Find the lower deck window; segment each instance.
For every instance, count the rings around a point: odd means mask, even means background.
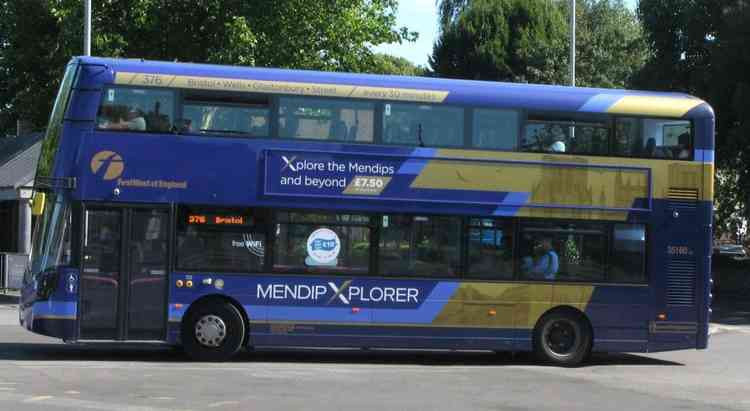
[[[600,282],[606,280],[607,232],[605,224],[580,222],[570,223],[553,223],[527,223],[522,225],[521,232],[519,269],[521,274],[521,278],[550,281],[555,280]]]
[[[264,267],[266,244],[265,224],[250,213],[239,210],[234,210],[218,213],[184,209],[179,213],[178,222],[176,252],[178,269],[190,271],[247,272],[260,272]]]
[[[453,217],[428,216],[413,216],[383,215],[380,231],[379,260],[380,274],[389,276],[396,275],[434,277],[448,277],[457,276],[460,259],[460,245],[461,219]]]
[[[369,217],[357,215],[337,214],[278,213],[274,233],[274,270],[289,272],[341,272],[367,274],[369,269],[371,228],[369,226]]]

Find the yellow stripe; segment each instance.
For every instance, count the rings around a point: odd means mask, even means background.
[[[193,89],[247,92],[332,97],[349,97],[353,98],[438,103],[442,102],[448,97],[449,91],[380,87],[370,87],[336,84],[238,79],[208,77],[173,75],[118,72],[115,76],[115,84],[162,87],[169,87]]]
[[[550,309],[562,305],[575,307],[584,313],[594,291],[594,286],[588,285],[524,284],[478,283],[462,283],[456,292],[433,322],[435,326],[485,327],[531,329],[542,315]]]
[[[435,157],[498,160],[543,162],[545,163],[557,161],[571,164],[618,166],[651,168],[652,178],[652,195],[654,199],[668,199],[670,187],[678,187],[686,189],[698,189],[702,199],[710,201],[712,190],[708,185],[713,180],[713,166],[710,165],[704,169],[704,164],[696,161],[674,161],[659,159],[627,158],[567,155],[556,155],[536,153],[506,152],[450,149],[439,149]],[[573,188],[572,180],[560,182],[565,187],[569,189]],[[520,179],[526,179],[527,175],[515,176]],[[704,178],[707,182],[707,186],[704,191],[703,182]]]
[[[517,192],[530,193],[530,197],[526,205],[547,205],[552,204],[571,207],[630,208],[636,198],[649,198],[648,174],[647,170],[589,168],[584,162],[581,167],[555,166],[554,162],[559,160],[551,157],[546,164],[480,163],[451,160],[431,160],[412,183],[412,188],[484,191],[493,192]]]
[[[694,98],[657,97],[651,96],[625,96],[609,108],[608,112],[612,114],[646,115],[675,118],[681,118],[691,110],[699,105],[704,103],[702,100]]]

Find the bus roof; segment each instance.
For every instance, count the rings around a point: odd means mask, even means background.
[[[543,112],[571,112],[678,118],[713,118],[713,110],[704,101],[683,93],[676,93],[576,87],[437,78],[281,69],[154,61],[135,59],[121,59],[90,57],[76,57],[77,61],[85,65],[106,66],[111,74],[111,78],[99,81],[126,84],[141,74],[157,75],[170,81],[172,86],[191,88],[187,84],[188,79],[193,80],[192,84],[199,84],[198,88],[228,90],[223,86],[212,87],[210,81],[215,80],[230,80],[263,82],[265,92],[272,92],[291,85],[319,87],[313,94],[318,96],[376,98],[388,100],[414,101],[483,107],[512,108]]]

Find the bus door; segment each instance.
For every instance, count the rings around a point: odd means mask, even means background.
[[[79,321],[79,340],[161,340],[165,338],[166,325],[167,275],[169,256],[169,228],[170,214],[169,209],[86,206],[83,211],[83,253],[80,290]]]

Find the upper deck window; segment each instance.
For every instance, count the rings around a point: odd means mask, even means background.
[[[198,94],[194,93],[186,96],[183,106],[183,114],[179,124],[182,132],[213,134],[237,134],[258,137],[269,136],[269,118],[270,114],[269,101],[267,96],[228,94]]]
[[[279,97],[279,134],[281,138],[308,139],[355,142],[373,142],[374,128],[374,114],[375,104],[371,102],[299,97]]]
[[[519,113],[515,111],[505,110],[483,109],[478,109],[474,111],[473,124],[472,147],[487,149],[506,150],[510,151],[516,149],[518,143],[519,129]]]
[[[456,147],[463,146],[464,138],[464,108],[422,104],[402,104],[386,103],[384,107],[383,118],[384,129],[383,134],[383,142],[389,144],[396,144],[433,147]]]
[[[167,132],[171,130],[173,123],[172,119],[174,107],[174,92],[169,90],[139,88],[110,87],[103,89],[104,97],[97,113],[97,128],[101,129],[152,132]]]
[[[692,127],[690,121],[662,119],[644,119],[642,125],[642,137],[643,145],[641,149],[640,157],[673,159],[684,160],[689,160],[693,158],[692,147]]]
[[[526,124],[524,130],[524,136],[521,147],[522,151],[583,154],[604,155],[608,154],[609,127],[606,122],[584,121],[561,121],[531,118]]]

